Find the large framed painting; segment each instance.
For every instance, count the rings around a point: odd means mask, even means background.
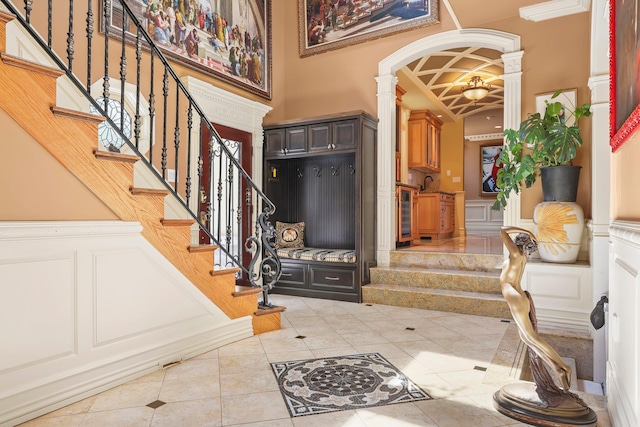
[[[127,4],[166,57],[189,67],[214,76],[265,98],[271,99],[271,0],[126,0]],[[104,3],[110,4],[111,9],[109,27],[109,33],[121,34],[123,22],[123,13],[121,0],[111,0],[107,2],[100,1],[102,18]],[[133,35],[135,31],[131,24],[125,30],[130,33],[127,38],[128,42],[135,43]],[[101,22],[103,32],[105,23]]]
[[[610,141],[612,151],[616,151],[636,130],[640,121],[640,40],[637,35],[637,27],[640,17],[639,0],[612,0],[609,2],[610,12]]]
[[[497,142],[480,146],[480,150],[481,192],[481,196],[495,196],[500,190],[497,184],[497,176],[498,170],[502,167],[502,163],[497,163],[498,158],[502,150],[503,144],[501,143]]]
[[[299,40],[300,56],[302,57],[367,41],[376,38],[419,27],[439,23],[438,0],[299,0]]]

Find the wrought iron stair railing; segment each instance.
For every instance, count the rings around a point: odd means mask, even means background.
[[[190,218],[199,225],[201,237],[220,247],[215,254],[216,268],[236,267],[240,270],[237,277],[263,289],[260,307],[269,308],[268,292],[280,275],[280,260],[271,245],[276,233],[268,218],[275,212],[275,206],[265,195],[242,167],[233,141],[223,140],[196,102],[145,28],[125,0],[60,0],[44,2],[22,1],[19,7],[9,0],[0,1],[68,78],[86,100],[86,111],[106,118],[99,131],[105,150],[126,152],[137,155],[148,169],[176,199]],[[203,147],[201,135],[209,135],[208,146]],[[102,31],[96,31],[97,22]],[[64,59],[57,53],[64,52]]]

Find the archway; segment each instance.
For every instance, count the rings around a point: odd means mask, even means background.
[[[504,128],[513,128],[519,123],[521,111],[521,59],[523,53],[520,49],[520,36],[499,31],[483,29],[465,29],[445,32],[425,37],[410,44],[388,56],[379,63],[377,99],[379,123],[378,127],[377,194],[377,264],[383,266],[389,266],[390,252],[395,246],[395,237],[394,228],[389,224],[395,224],[394,202],[395,198],[395,155],[394,151],[396,86],[397,80],[396,71],[405,65],[426,55],[448,49],[463,47],[484,47],[503,52],[504,74]],[[519,217],[519,199],[515,198],[505,211],[505,222],[516,224]]]

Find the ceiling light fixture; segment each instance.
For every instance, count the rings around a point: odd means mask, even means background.
[[[489,83],[485,85],[483,80],[478,76],[473,76],[466,86],[461,89],[464,96],[475,103],[479,100],[487,96],[491,87]]]

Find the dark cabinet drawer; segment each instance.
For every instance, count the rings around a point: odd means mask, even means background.
[[[279,284],[291,287],[292,286],[304,288],[308,286],[305,285],[305,278],[307,269],[305,265],[295,265],[287,264],[283,262],[281,268],[281,276],[277,284]]]
[[[330,289],[336,291],[352,292],[355,288],[355,268],[337,268],[319,267],[311,266],[311,283],[310,287],[317,289]]]

